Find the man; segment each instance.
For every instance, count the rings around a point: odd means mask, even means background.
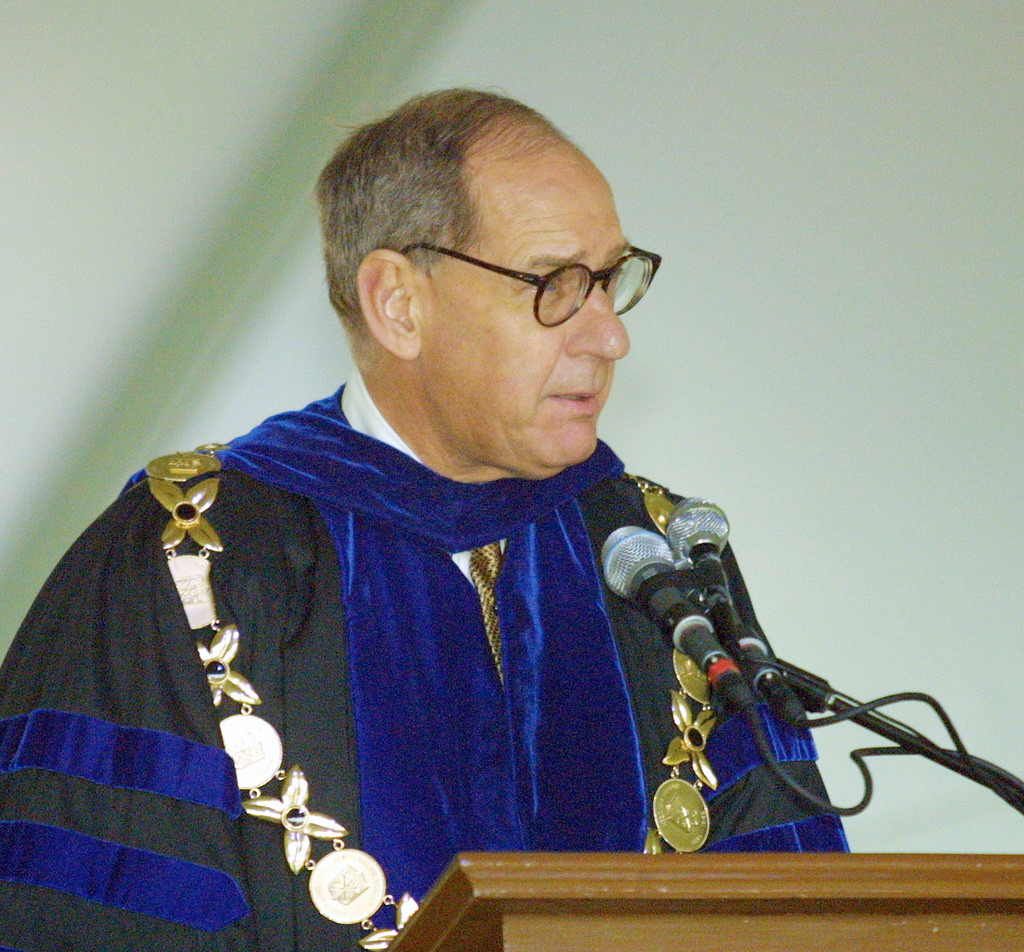
[[[391,934],[390,905],[401,923],[439,874],[460,850],[596,850],[723,849],[843,849],[838,820],[799,801],[761,762],[742,719],[715,717],[702,678],[666,646],[657,626],[603,586],[595,553],[610,533],[673,504],[660,487],[629,477],[595,432],[617,362],[629,349],[621,315],[644,294],[660,260],[625,240],[608,184],[588,159],[537,113],[502,96],[452,89],[416,99],[349,138],[324,170],[318,187],[331,298],[345,324],[359,371],[339,395],[266,422],[229,446],[160,459],[83,535],[54,573],[7,656],[0,688],[0,944],[17,949],[321,949],[384,944]],[[780,758],[799,782],[821,792],[808,737],[765,717]],[[737,568],[726,549],[731,592],[745,625],[757,626]]]

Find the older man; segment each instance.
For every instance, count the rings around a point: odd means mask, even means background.
[[[595,552],[617,526],[648,525],[673,502],[659,486],[628,476],[595,431],[628,337],[620,316],[643,296],[661,260],[624,238],[608,183],[588,159],[534,110],[497,95],[452,89],[416,99],[349,138],[324,170],[318,186],[331,298],[347,330],[359,372],[338,395],[268,421],[229,445],[161,458],[87,531],[56,570],[8,654],[0,688],[0,944],[17,949],[324,949],[387,941],[395,903],[400,923],[440,873],[459,850],[844,849],[837,817],[805,805],[763,765],[742,720],[713,711],[703,677],[665,644],[656,625],[603,586]],[[780,759],[797,782],[821,793],[809,738],[764,716]],[[757,625],[729,549],[730,591],[745,625]]]

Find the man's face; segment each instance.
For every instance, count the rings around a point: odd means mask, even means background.
[[[588,458],[595,448],[597,420],[611,388],[614,362],[628,352],[628,333],[599,285],[576,314],[558,327],[543,327],[533,318],[534,286],[455,259],[437,256],[431,266],[421,362],[427,411],[409,442],[428,466],[454,479],[478,482],[505,477],[546,478]],[[467,252],[488,262],[516,270],[545,274],[564,264],[583,263],[595,270],[611,265],[627,247],[607,182],[589,161],[569,147],[555,146],[512,158],[494,149],[470,157],[468,169],[479,216],[478,241]]]

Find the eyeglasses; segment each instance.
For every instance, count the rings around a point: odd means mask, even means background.
[[[405,245],[401,253],[407,256],[410,251],[420,249],[445,255],[533,285],[537,288],[533,309],[536,320],[543,326],[552,327],[564,323],[581,308],[595,286],[599,284],[610,297],[615,314],[621,315],[634,306],[645,294],[661,262],[660,255],[632,247],[612,265],[595,272],[582,263],[562,266],[545,275],[517,271],[494,265],[459,252],[426,243]]]

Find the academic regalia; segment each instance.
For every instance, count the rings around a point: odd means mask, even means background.
[[[308,809],[345,825],[344,847],[364,850],[382,864],[391,892],[422,896],[456,851],[466,850],[641,850],[649,827],[651,794],[669,775],[662,758],[678,731],[671,714],[672,654],[657,626],[602,586],[599,548],[612,529],[647,520],[639,487],[603,443],[589,460],[548,480],[457,484],[347,426],[335,395],[298,412],[275,417],[220,452],[216,497],[203,514],[223,550],[209,550],[218,621],[240,632],[230,668],[259,694],[253,711],[281,737],[285,769],[298,764],[308,784]],[[76,541],[46,584],[0,669],[0,949],[262,950],[355,948],[360,927],[335,924],[319,914],[309,898],[306,870],[293,875],[283,859],[283,826],[245,815],[232,761],[223,748],[218,723],[240,709],[228,696],[216,707],[196,642],[210,645],[211,630],[191,630],[160,539],[171,517],[141,478]],[[707,791],[712,822],[706,850],[845,850],[840,823],[796,800],[763,766],[741,718],[717,725],[707,745],[719,790]],[[498,582],[504,681],[499,680],[485,638],[476,594],[449,554],[503,538],[507,557]],[[821,793],[810,736],[763,715],[777,755],[801,781]],[[757,623],[730,549],[723,554],[737,608],[749,626]],[[195,537],[185,533],[172,554],[197,551]],[[312,861],[330,851],[330,842],[314,842]]]

